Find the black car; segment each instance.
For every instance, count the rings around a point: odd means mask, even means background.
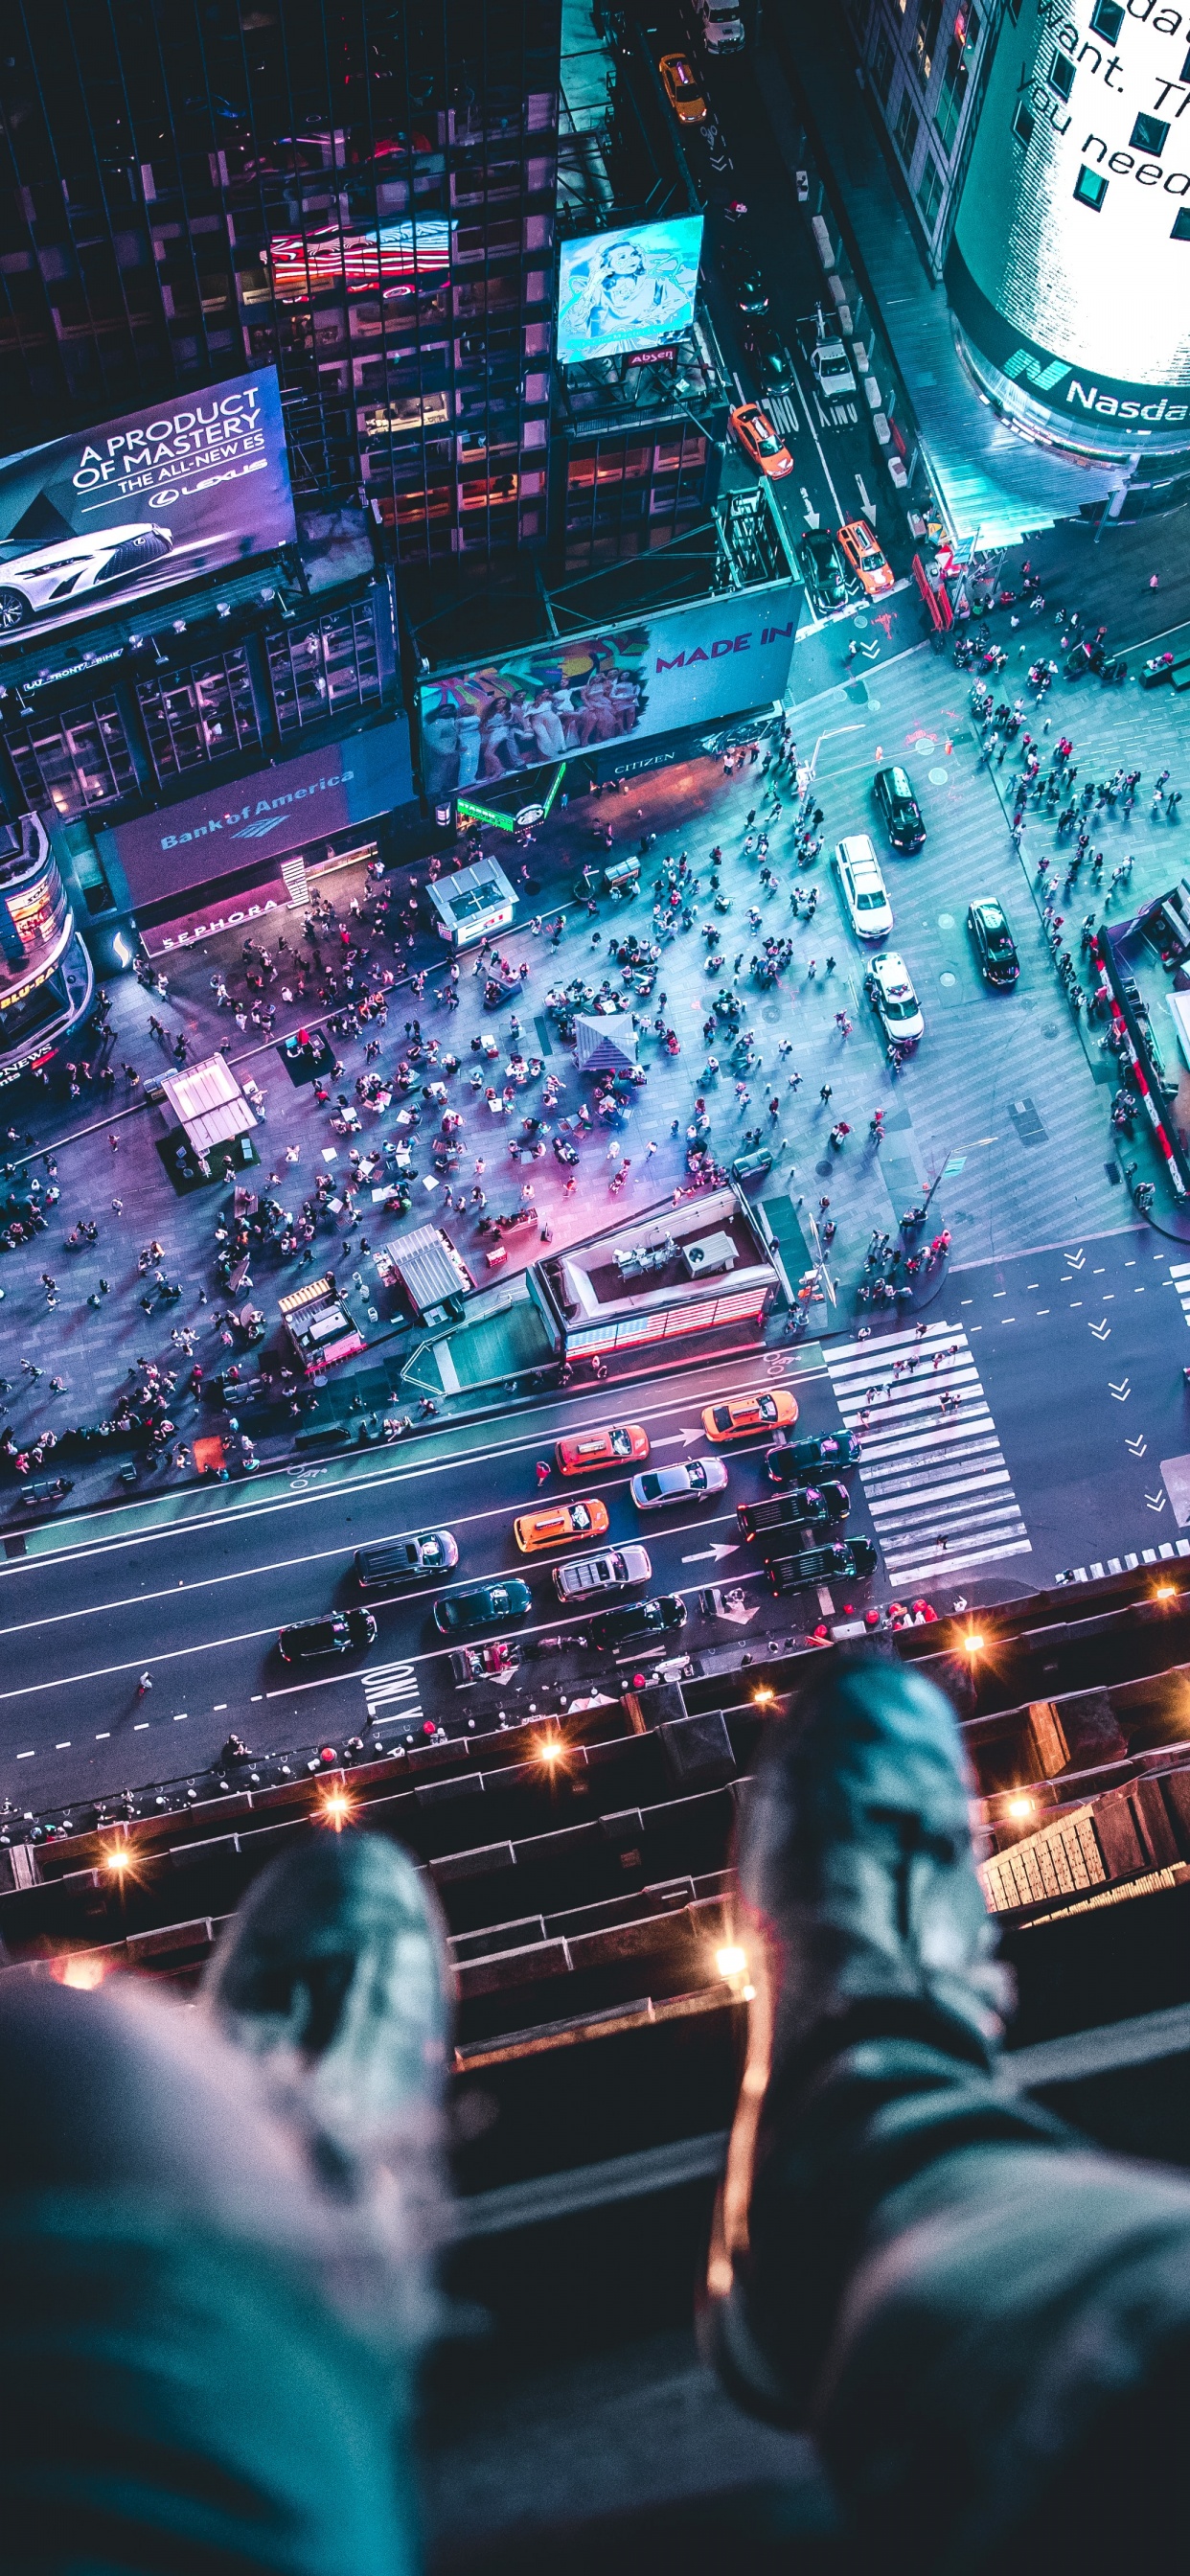
[[[850,1508],[850,1495],[841,1481],[833,1480],[818,1488],[800,1487],[782,1498],[742,1504],[737,1507],[737,1523],[744,1537],[765,1539],[774,1531],[793,1527],[828,1528],[846,1519]]]
[[[443,1635],[464,1634],[505,1620],[525,1618],[532,1607],[529,1586],[520,1578],[510,1577],[441,1599],[434,1604],[434,1623]]]
[[[748,320],[744,333],[744,344],[760,381],[762,392],[778,392],[789,386],[793,380],[793,364],[779,328],[761,314]]]
[[[454,1535],[448,1529],[433,1529],[413,1533],[357,1550],[354,1557],[354,1572],[361,1590],[377,1589],[429,1580],[457,1566],[459,1551]]]
[[[845,605],[849,594],[843,566],[832,532],[828,529],[806,530],[798,543],[797,558],[814,611],[821,616]]]
[[[990,986],[1007,987],[1016,984],[1020,970],[1018,954],[1003,908],[996,897],[978,898],[969,905],[967,921],[983,978]]]
[[[771,1589],[778,1594],[806,1587],[832,1578],[866,1577],[875,1572],[878,1560],[876,1547],[868,1539],[859,1538],[844,1542],[835,1542],[772,1561],[767,1568]]]
[[[803,1437],[787,1445],[786,1454],[794,1459],[796,1473],[808,1473],[819,1467],[835,1470],[857,1464],[862,1454],[861,1442],[856,1432],[844,1430],[836,1434]]]
[[[898,764],[877,770],[872,790],[885,823],[891,845],[901,853],[915,852],[922,846],[926,837],[926,827],[906,773]]]
[[[592,1645],[602,1650],[679,1630],[686,1622],[687,1612],[684,1600],[677,1594],[668,1594],[598,1612],[586,1622],[586,1632]]]
[[[321,1618],[292,1624],[281,1631],[278,1638],[278,1651],[284,1662],[298,1664],[368,1648],[375,1642],[377,1631],[375,1616],[368,1609],[355,1607],[345,1613],[333,1612]]]
[[[726,264],[726,273],[733,300],[741,313],[751,317],[767,313],[769,306],[769,294],[755,257],[748,249],[741,247],[730,256]]]
[[[799,1488],[804,1492],[815,1490],[804,1486],[807,1463],[804,1453],[812,1444],[801,1440],[795,1443],[779,1444],[766,1452],[765,1465],[769,1481],[783,1491]],[[846,1489],[840,1485],[833,1484],[820,1489],[845,1493]],[[851,1463],[846,1458],[839,1463]],[[843,1517],[842,1513],[836,1513],[835,1517]]]

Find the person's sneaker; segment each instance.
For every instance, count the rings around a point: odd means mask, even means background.
[[[203,2001],[227,2036],[261,2061],[276,2087],[298,2097],[313,2128],[344,2161],[344,2169],[389,2158],[397,2142],[434,2141],[439,2123],[450,2026],[449,1976],[443,1928],[432,1892],[405,1851],[375,1834],[326,1834],[276,1861],[256,1880],[225,1931],[204,1980]]]
[[[740,1832],[740,1935],[753,1991],[746,2063],[717,2215],[708,2276],[710,2340],[719,2367],[748,2403],[789,2419],[806,2395],[795,2311],[801,2294],[805,2369],[812,2373],[842,2232],[841,2202],[864,2197],[848,2168],[852,2145],[875,2107],[908,2095],[954,2100],[975,2082],[982,2104],[1011,1991],[1011,1977],[994,1959],[995,1938],[974,1866],[967,1810],[972,1788],[954,1714],[938,1688],[911,1668],[876,1657],[841,1662],[770,1742],[748,1796]]]

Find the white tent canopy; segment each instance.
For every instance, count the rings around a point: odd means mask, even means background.
[[[195,1154],[203,1156],[214,1146],[246,1133],[258,1122],[224,1056],[218,1053],[194,1065],[163,1076],[162,1089]]]

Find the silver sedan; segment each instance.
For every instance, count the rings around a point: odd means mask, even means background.
[[[701,1501],[727,1490],[728,1470],[721,1460],[712,1456],[701,1456],[670,1466],[649,1469],[633,1477],[630,1486],[632,1500],[640,1511],[651,1511],[690,1501]]]

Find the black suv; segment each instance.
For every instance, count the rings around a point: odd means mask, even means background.
[[[779,392],[790,386],[793,380],[793,364],[780,329],[762,314],[747,321],[743,332],[744,343],[760,381],[762,392]]]
[[[926,827],[906,773],[898,764],[880,769],[875,775],[873,792],[883,818],[891,845],[901,853],[917,852],[926,839]]]
[[[772,1591],[779,1594],[835,1578],[867,1577],[875,1572],[878,1560],[875,1545],[867,1539],[858,1538],[845,1542],[835,1542],[772,1561],[767,1568]]]
[[[758,1536],[764,1539],[773,1532],[799,1527],[828,1528],[844,1520],[849,1514],[850,1499],[847,1489],[840,1481],[833,1480],[818,1488],[803,1487],[782,1497],[737,1506],[737,1523],[743,1535],[750,1539]]]
[[[678,1630],[685,1624],[687,1616],[686,1604],[678,1594],[668,1594],[598,1612],[586,1622],[586,1632],[592,1645],[605,1649]]]
[[[1020,973],[1019,959],[1006,916],[997,897],[978,898],[969,906],[967,920],[984,980],[991,986],[1005,988],[1015,984]]]
[[[370,1647],[375,1641],[377,1630],[375,1617],[370,1610],[354,1607],[345,1613],[334,1611],[321,1618],[292,1624],[281,1631],[278,1638],[278,1652],[287,1664],[315,1661],[327,1656],[338,1656]]]
[[[821,615],[845,605],[849,595],[843,567],[833,534],[828,528],[805,531],[797,545],[797,558],[815,614]]]

